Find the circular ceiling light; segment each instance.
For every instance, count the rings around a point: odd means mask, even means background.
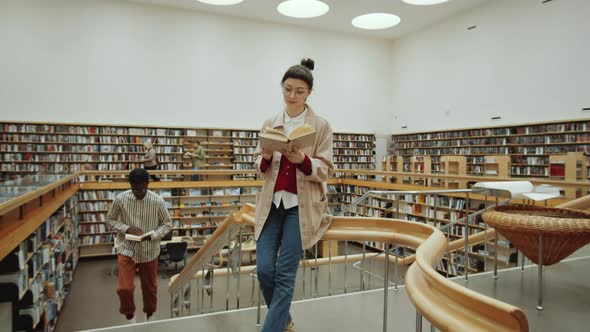
[[[329,6],[325,3],[321,1],[315,0],[289,0],[281,3],[277,6],[277,10],[282,14],[289,17],[300,18],[309,18],[321,16],[325,14],[329,11]]]
[[[234,5],[239,3],[243,1],[244,0],[198,0],[198,1],[206,4],[215,5],[219,5],[223,6],[230,5]]]
[[[414,5],[433,5],[443,3],[449,1],[447,0],[401,0],[404,2]]]
[[[358,16],[352,20],[352,25],[358,28],[365,29],[373,30],[390,28],[400,23],[401,19],[396,15],[385,13],[372,13]]]

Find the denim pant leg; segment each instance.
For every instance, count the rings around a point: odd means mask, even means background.
[[[268,306],[268,311],[261,332],[282,332],[286,326],[290,317],[289,311],[294,291],[297,271],[302,252],[299,220],[298,207],[285,210],[282,205],[278,209],[272,208],[262,233],[257,243],[261,240],[265,243],[256,251],[263,250],[260,265],[262,269],[258,270],[259,259],[257,255],[257,270],[264,296]],[[270,227],[267,236],[263,236],[269,223]],[[272,260],[277,263],[272,267]],[[270,296],[270,301],[266,298]]]
[[[262,293],[266,303],[269,308],[274,293],[276,264],[279,247],[281,243],[282,231],[282,217],[273,204],[270,211],[262,231],[256,243],[256,271],[259,281]]]
[[[199,174],[194,174],[196,175],[192,175],[191,178],[192,181],[201,181],[201,175]],[[194,165],[193,170],[200,170],[200,167],[196,166],[195,167]]]

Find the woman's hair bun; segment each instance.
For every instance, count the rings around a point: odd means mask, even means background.
[[[314,70],[315,64],[314,60],[313,60],[309,58],[303,58],[301,61],[301,65],[309,69],[310,70]]]

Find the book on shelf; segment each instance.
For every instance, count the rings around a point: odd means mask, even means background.
[[[139,242],[144,240],[145,238],[150,237],[155,233],[153,230],[152,231],[145,233],[142,235],[125,234],[125,239],[128,240],[133,241],[137,241]]]
[[[313,145],[315,141],[315,132],[313,128],[307,124],[305,124],[297,128],[289,135],[287,135],[281,130],[274,129],[267,126],[259,136],[261,147],[270,151],[291,150],[293,146],[297,146],[300,148],[308,147]]]

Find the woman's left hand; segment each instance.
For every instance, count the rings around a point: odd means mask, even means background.
[[[281,150],[281,153],[291,162],[295,164],[302,164],[305,159],[305,155],[302,150],[300,150],[297,146],[293,146],[292,150],[290,151],[285,150]]]

